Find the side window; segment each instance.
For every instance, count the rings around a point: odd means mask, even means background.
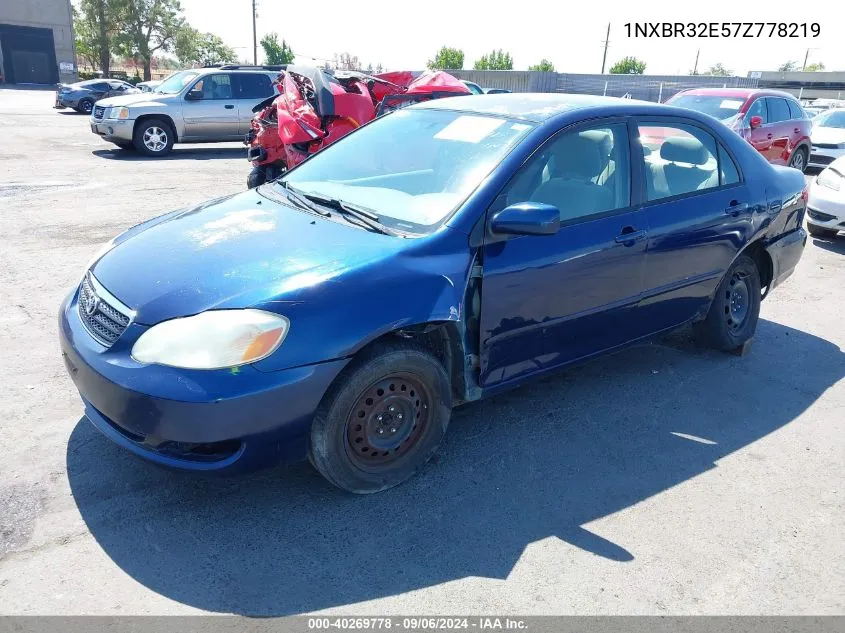
[[[768,114],[766,106],[766,100],[762,98],[758,98],[752,103],[747,112],[745,118],[746,122],[750,123],[751,116],[761,116],[764,125],[768,122]]]
[[[644,169],[648,201],[651,201],[688,194],[718,187],[720,178],[718,172],[717,145],[713,136],[697,127],[682,124],[674,125],[652,124],[644,123],[639,125],[639,137],[644,150]]]
[[[630,167],[627,126],[622,122],[564,133],[551,139],[526,163],[509,183],[504,193],[506,205],[529,201],[549,204],[557,207],[564,223],[630,206]]]
[[[733,160],[723,146],[719,143],[720,185],[727,185],[739,183],[739,173],[736,165]]]
[[[233,98],[233,93],[231,83],[231,79],[229,74],[214,74],[205,76],[195,83],[191,90],[202,94],[202,100],[220,100]]]
[[[790,119],[801,119],[805,118],[805,114],[798,103],[791,100],[787,100],[788,105],[790,112]]]
[[[93,90],[98,91],[107,91],[111,88],[107,82],[99,82],[90,86]]]
[[[244,73],[233,76],[238,87],[237,95],[239,99],[263,99],[273,95],[274,91],[270,77],[264,74],[256,73]]]
[[[781,98],[767,98],[769,110],[769,122],[771,123],[785,121],[791,118],[789,107],[786,100]]]

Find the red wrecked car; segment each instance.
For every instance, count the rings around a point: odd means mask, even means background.
[[[252,188],[276,178],[308,157],[376,117],[401,107],[425,100],[471,93],[465,85],[453,76],[441,71],[400,71],[371,75],[356,71],[345,71],[311,67],[287,66],[277,85],[280,94],[263,101],[252,110],[256,113],[244,142],[248,146],[247,157],[254,166],[248,178],[248,187]]]

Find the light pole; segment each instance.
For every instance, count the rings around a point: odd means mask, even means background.
[[[811,50],[818,50],[818,48],[807,48],[806,51],[804,62],[802,69],[802,72],[806,70],[809,54]]]
[[[257,30],[256,26],[257,10],[257,0],[252,0],[252,15],[253,37],[253,45],[254,61],[254,65],[258,66],[257,61]]]

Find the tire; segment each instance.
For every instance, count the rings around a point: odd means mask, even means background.
[[[808,153],[807,149],[803,147],[799,147],[795,151],[790,159],[789,166],[798,169],[803,173],[806,169],[808,160]]]
[[[405,481],[419,471],[435,452],[446,431],[451,415],[451,391],[448,377],[441,363],[424,348],[407,343],[378,345],[353,362],[339,377],[328,391],[315,416],[310,431],[309,461],[332,484],[350,493],[369,494],[388,489]]]
[[[94,105],[94,101],[88,98],[84,98],[77,104],[76,111],[82,113],[90,115],[93,109]]]
[[[811,236],[832,239],[836,237],[839,232],[835,229],[830,229],[811,224],[808,221],[807,226],[808,231]]]
[[[248,175],[247,182],[248,190],[259,186],[266,182],[265,168],[262,166],[255,166]]]
[[[712,348],[723,351],[730,351],[740,347],[754,336],[758,320],[761,301],[761,288],[759,272],[755,261],[747,255],[740,255],[725,275],[716,292],[705,320],[699,326],[699,332],[706,343]]]
[[[165,156],[171,152],[175,139],[175,135],[169,123],[165,120],[157,118],[148,118],[135,125],[133,136],[133,144],[137,151],[147,156],[160,157]]]

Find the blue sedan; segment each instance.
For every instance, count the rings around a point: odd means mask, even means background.
[[[504,94],[436,100],[397,111],[369,124],[318,153],[276,181],[247,192],[166,214],[127,230],[98,253],[60,310],[61,346],[65,364],[82,397],[87,417],[105,435],[135,454],[162,465],[200,471],[231,471],[307,457],[328,480],[349,492],[371,493],[399,484],[419,470],[438,448],[455,405],[486,397],[531,379],[692,322],[708,345],[724,351],[742,347],[755,335],[761,299],[793,272],[807,240],[802,226],[807,194],[801,172],[771,165],[741,138],[705,114],[661,105],[589,96]]]

